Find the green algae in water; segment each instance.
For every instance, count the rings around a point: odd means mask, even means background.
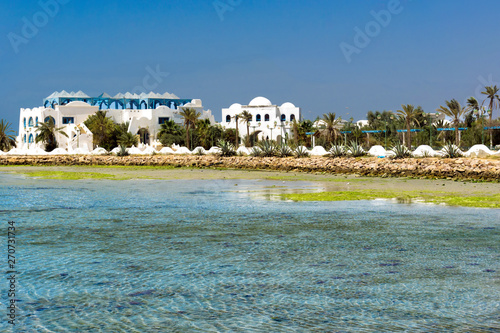
[[[481,208],[500,208],[500,194],[482,195],[475,193],[466,195],[458,192],[452,193],[447,193],[439,191],[416,192],[412,191],[391,191],[369,190],[358,190],[356,191],[338,191],[311,193],[303,193],[283,194],[279,195],[285,200],[302,201],[346,201],[365,200],[388,199],[396,199],[400,202],[405,203],[410,203],[414,201],[420,201],[437,204],[446,204],[452,206],[474,207]]]

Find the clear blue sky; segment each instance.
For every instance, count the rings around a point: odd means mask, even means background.
[[[255,0],[155,1],[40,0],[2,1],[0,8],[0,92],[2,101],[0,116],[18,127],[19,108],[41,106],[43,98],[55,91],[83,91],[90,95],[131,91],[141,86],[154,87],[153,91],[174,93],[182,98],[201,98],[205,107],[213,111],[217,120],[221,120],[221,108],[237,103],[247,104],[253,97],[263,95],[277,105],[289,101],[302,108],[304,118],[310,119],[327,112],[333,112],[344,118],[364,119],[368,110],[396,110],[402,104],[420,105],[430,113],[446,100],[454,98],[463,103],[468,96],[476,96],[484,84],[496,84],[500,81],[499,0],[466,1],[462,0],[400,0],[400,6],[394,6],[394,0],[351,1],[293,0],[261,1]],[[389,20],[378,24],[371,13],[389,9],[393,11]],[[365,33],[368,26],[371,41],[356,40],[356,27]],[[358,46],[348,62],[340,45],[356,47],[356,41]],[[58,1],[59,8],[44,9],[41,3],[51,3]],[[148,68],[162,72],[156,79],[148,75]],[[28,28],[33,23],[37,31]]]

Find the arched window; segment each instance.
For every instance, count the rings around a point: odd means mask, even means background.
[[[228,115],[226,117],[226,122],[230,123],[229,122],[231,121],[231,117],[232,116]]]
[[[259,122],[261,121],[261,116],[262,115],[258,114],[256,116],[256,121]]]
[[[33,143],[33,134],[30,134],[29,136],[28,143]]]
[[[282,114],[281,117],[281,121],[286,121],[286,115]]]
[[[38,127],[39,121],[38,122],[38,118],[37,116],[35,121],[36,123],[36,127]]]
[[[23,142],[26,143],[26,133],[23,138]]]
[[[49,116],[45,118],[44,121],[45,123],[49,123],[51,120],[55,126],[55,119],[53,117]]]
[[[34,126],[34,122],[32,117],[30,117],[29,120],[28,125],[29,127],[33,127]]]
[[[25,129],[26,127],[26,118],[23,119],[24,127]]]
[[[266,114],[265,116],[265,120],[266,122],[270,120],[269,114]]]
[[[295,119],[295,115],[293,114],[291,115],[290,116],[290,121],[296,120]]]

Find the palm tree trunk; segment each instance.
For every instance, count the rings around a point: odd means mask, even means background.
[[[247,140],[249,144],[251,144],[250,140],[249,131],[249,123],[248,120],[246,124],[247,130]]]
[[[407,145],[408,149],[411,149],[411,129],[410,124],[411,123],[407,122]]]
[[[458,148],[460,142],[459,141],[459,128],[457,124],[455,127],[455,144]]]
[[[490,110],[489,115],[489,126],[490,144],[490,148],[491,150],[493,146],[492,142],[492,126],[493,102],[493,97],[490,101],[489,110]]]
[[[238,125],[238,116],[235,117],[236,127],[236,146],[235,144],[236,149],[238,148],[239,144],[239,140]]]
[[[186,145],[188,148],[188,150],[190,145],[189,134],[189,122],[186,127]]]

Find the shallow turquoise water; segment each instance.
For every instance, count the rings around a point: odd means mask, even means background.
[[[500,210],[457,208],[419,204],[403,204],[387,201],[300,203],[268,200],[278,191],[315,184],[263,181],[70,181],[36,180],[0,173],[0,224],[5,231],[9,220],[16,220],[19,303],[17,332],[282,332],[384,332],[405,331],[428,332],[500,331]],[[4,310],[7,299],[7,283],[1,283],[1,301]],[[1,331],[10,331],[2,312]]]

